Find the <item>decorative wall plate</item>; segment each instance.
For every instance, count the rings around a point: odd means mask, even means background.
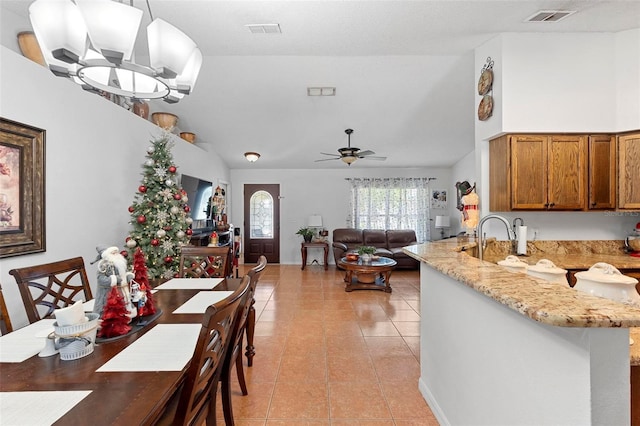
[[[478,94],[482,96],[487,94],[491,90],[493,81],[493,73],[491,68],[485,68],[481,73],[478,82]]]
[[[492,96],[488,95],[484,95],[479,105],[478,110],[478,118],[480,121],[484,121],[491,117],[493,108],[493,100]]]

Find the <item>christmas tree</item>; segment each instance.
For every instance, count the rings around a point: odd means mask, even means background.
[[[185,191],[177,184],[176,177],[177,168],[173,161],[171,150],[173,146],[169,134],[165,133],[151,142],[147,150],[146,160],[143,166],[143,178],[130,208],[132,229],[126,240],[127,252],[132,256],[136,247],[140,247],[146,256],[146,262],[149,279],[169,279],[178,275],[180,248],[187,243],[191,234],[190,225],[192,221]]]

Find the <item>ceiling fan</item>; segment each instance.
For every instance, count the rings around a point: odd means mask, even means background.
[[[324,155],[332,156],[334,158],[330,158],[315,160],[315,162],[334,160],[341,160],[349,165],[349,166],[358,159],[369,159],[382,161],[387,159],[385,158],[387,157],[373,156],[376,153],[370,150],[360,151],[360,148],[355,147],[351,147],[350,142],[350,137],[353,132],[353,129],[346,129],[345,132],[348,136],[348,146],[338,149],[339,154],[326,153],[322,152],[320,153]]]

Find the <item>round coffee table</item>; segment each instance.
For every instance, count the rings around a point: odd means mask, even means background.
[[[344,281],[346,282],[345,291],[350,292],[357,289],[368,289],[381,290],[391,294],[392,291],[390,284],[390,275],[393,269],[395,269],[397,262],[390,258],[380,257],[365,264],[360,258],[358,261],[349,261],[344,257],[338,261],[338,265],[346,270]]]

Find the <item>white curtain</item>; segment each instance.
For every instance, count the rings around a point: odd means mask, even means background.
[[[435,178],[347,178],[351,185],[350,214],[347,221],[347,226],[358,229],[411,229],[415,230],[418,242],[430,241],[429,182]]]

